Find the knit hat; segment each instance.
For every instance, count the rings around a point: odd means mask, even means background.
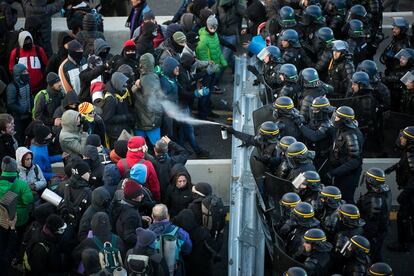
[[[65,228],[65,224],[66,225],[63,219],[59,216],[55,214],[50,214],[47,219],[45,224],[48,229],[53,233],[58,233],[60,229]],[[62,234],[64,233],[59,233]]]
[[[135,198],[143,194],[143,190],[141,185],[134,180],[130,178],[129,178],[125,180],[123,184],[124,196],[125,199],[129,199],[130,200]]]
[[[167,29],[165,33],[165,39],[168,39],[172,37],[175,32],[182,31],[182,29],[180,25],[176,23],[171,23],[173,24],[168,25]]]
[[[103,212],[98,212],[93,215],[93,216],[90,223],[91,227],[91,229],[94,235],[102,237],[106,237],[111,235],[111,225],[109,217],[107,213]]]
[[[42,124],[38,124],[40,125],[36,125],[34,129],[34,138],[37,143],[42,144],[46,144],[45,138],[51,133],[51,130],[46,126]]]
[[[187,44],[192,44],[194,45],[198,43],[199,41],[199,37],[198,33],[191,31],[186,34],[187,42]]]
[[[122,158],[126,158],[127,153],[128,149],[128,141],[126,140],[116,140],[114,144],[114,150],[117,155]]]
[[[92,56],[89,56],[87,60],[88,68],[93,69],[99,66],[101,66],[103,65],[103,61],[102,61],[101,57],[94,55],[90,55]]]
[[[123,73],[126,76],[130,79],[134,79],[134,72],[131,66],[127,64],[122,64],[122,66],[121,64],[117,70],[117,72]]]
[[[155,16],[153,12],[151,11],[147,11],[149,12],[144,13],[143,18],[144,21],[150,20],[154,20],[155,18]]]
[[[79,159],[74,162],[72,169],[72,174],[80,176],[82,176],[86,173],[91,172],[91,170],[88,164],[84,161]]]
[[[47,220],[48,216],[56,212],[56,208],[53,204],[49,202],[45,202],[37,206],[34,210],[34,216],[36,221],[42,223],[40,224],[45,224],[46,220]]]
[[[185,45],[185,44],[187,41],[186,37],[184,33],[180,31],[178,31],[173,34],[173,40],[178,44],[182,46]]]
[[[4,156],[6,157],[3,157],[1,166],[2,174],[0,175],[4,176],[15,177],[17,176],[17,163],[15,159],[14,159],[9,156]]]
[[[193,64],[195,60],[193,56],[193,55],[190,54],[185,52],[186,53],[182,53],[180,60],[180,61],[184,68],[189,69],[190,69]],[[157,143],[156,146],[157,148]]]
[[[97,27],[95,16],[89,13],[88,13],[83,17],[82,24],[82,29],[86,31],[94,31],[98,28]]]
[[[172,57],[166,57],[163,62],[161,66],[161,68],[164,74],[169,77],[174,77],[173,74],[174,71],[177,66],[179,66],[179,62],[176,59]]]
[[[67,45],[68,47],[68,51],[74,51],[72,52],[79,51],[83,50],[83,48],[81,44],[76,40],[74,40],[70,41]]]
[[[91,145],[96,147],[100,147],[102,145],[101,143],[101,139],[99,135],[95,134],[91,134],[87,137],[86,141],[86,145]]]
[[[134,164],[130,170],[130,178],[131,178],[139,183],[140,184],[144,186],[147,180],[147,166],[143,164]]]
[[[124,42],[124,51],[132,50],[136,51],[136,46],[133,40],[128,40]]]
[[[49,86],[53,86],[56,83],[60,81],[60,80],[59,76],[55,73],[53,72],[49,72],[46,78],[47,83]]]
[[[141,151],[143,150],[143,146],[146,145],[145,138],[140,136],[135,136],[130,139],[129,138],[128,145],[128,151],[134,152]]]
[[[156,236],[154,232],[148,229],[145,229],[140,227],[136,229],[137,242],[135,247],[140,248],[144,248],[150,245],[156,240]]]
[[[212,194],[212,188],[210,184],[203,182],[202,182],[195,184],[192,188],[192,192],[201,196],[204,197]]]
[[[212,28],[217,29],[218,25],[218,22],[215,16],[216,15],[210,15],[207,20],[206,22],[206,26],[209,28]]]

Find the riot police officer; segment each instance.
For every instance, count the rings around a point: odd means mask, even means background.
[[[414,115],[414,70],[409,72],[408,72],[401,78],[401,82],[405,84],[405,89],[403,90],[401,102],[401,110],[402,112],[407,114]]]
[[[282,53],[282,57],[283,63],[290,63],[295,65],[298,70],[301,70],[306,67],[311,67],[312,63],[302,47],[299,41],[299,35],[295,30],[291,29],[286,29],[282,34],[280,38],[281,42]]]
[[[318,5],[309,5],[304,11],[302,17],[301,23],[305,34],[302,39],[302,44],[310,57],[314,56],[316,53],[313,52],[312,45],[312,41],[315,36],[316,32],[321,28],[326,26],[326,22],[321,9]]]
[[[298,32],[299,37],[301,37],[301,32],[297,22],[295,12],[293,8],[289,6],[284,6],[279,9],[278,17],[276,21],[271,19],[269,23],[269,31],[271,35],[272,44],[273,43],[278,45],[280,41],[280,37],[283,31],[287,29],[293,29]]]
[[[294,137],[290,136],[283,136],[278,143],[277,148],[277,155],[280,159],[280,163],[275,172],[275,175],[280,178],[286,179],[288,176],[291,170],[287,159],[287,150],[289,146],[297,141]]]
[[[315,168],[313,164],[313,160],[315,156],[315,152],[311,151],[307,149],[306,145],[301,142],[297,142],[290,145],[287,149],[287,160],[290,168],[290,172],[286,180],[292,181],[300,174],[310,170],[315,171]]]
[[[299,115],[299,111],[294,108],[294,104],[292,99],[288,97],[283,96],[277,98],[272,106],[274,107],[273,116],[280,129],[281,137],[288,136],[292,136],[299,140],[300,140],[301,136],[301,132],[300,131],[294,122]]]
[[[313,201],[314,202],[319,199],[319,194],[323,187],[319,174],[315,171],[307,171],[303,173],[303,182],[299,185],[298,189],[298,193],[300,196],[303,202],[307,202],[313,205]]]
[[[313,203],[314,209],[315,207],[316,216],[320,221],[322,227],[326,233],[330,236],[330,240],[333,239],[335,228],[338,218],[337,214],[337,210],[340,205],[346,203],[342,199],[341,191],[337,187],[333,186],[326,186],[322,188],[322,189],[319,195],[319,199]]]
[[[365,33],[364,32],[364,27],[363,22],[357,19],[353,19],[349,22],[348,37],[347,41],[349,46],[349,50],[352,54],[354,65],[356,67],[359,63],[368,58],[372,59],[374,57],[369,56],[368,45]]]
[[[323,230],[317,229],[309,229],[303,236],[303,247],[301,251],[298,251],[303,254],[296,254],[296,259],[300,261],[304,264],[306,270],[310,276],[322,276],[329,275],[328,273],[330,269],[331,263],[331,256],[332,244],[328,242],[325,234]]]
[[[307,124],[300,124],[299,127],[300,131],[307,140],[307,144],[310,148],[316,152],[315,161],[314,159],[315,165],[319,170],[323,164],[328,158],[330,149],[333,143],[334,131],[333,125],[331,124],[330,119],[334,110],[329,101],[326,97],[318,97],[313,100],[309,113],[309,120]]]
[[[336,129],[336,133],[334,145],[331,149],[329,160],[330,170],[327,174],[327,177],[331,179],[333,184],[341,190],[343,199],[347,202],[352,203],[354,202],[354,193],[357,186],[361,171],[362,161],[362,154],[363,136],[357,125],[355,118],[355,114],[352,108],[345,106],[340,106],[334,113],[332,117],[331,122]]]
[[[361,213],[361,216],[365,219],[366,223],[364,229],[365,237],[369,239],[371,243],[371,258],[373,262],[381,261],[382,259],[381,251],[383,242],[387,234],[389,222],[389,214],[391,210],[392,198],[391,192],[389,187],[385,182],[385,174],[383,170],[378,168],[370,168],[365,173],[365,183],[367,190],[367,192],[359,198],[357,205]]]
[[[325,13],[327,14],[326,18],[327,24],[327,26],[332,29],[333,32],[338,39],[340,39],[345,38],[342,36],[341,29],[344,24],[345,24],[346,8],[346,1],[344,0],[328,0],[325,6]]]
[[[329,64],[332,58],[332,46],[335,39],[332,29],[327,27],[323,27],[318,30],[315,37],[313,41],[313,48],[317,56],[316,60],[315,69],[319,72],[320,78],[325,82],[327,78],[328,68]]]
[[[304,269],[300,267],[292,267],[290,268],[282,275],[287,276],[306,276],[308,275]]]
[[[359,209],[355,205],[346,203],[339,206],[337,212],[338,219],[335,228],[335,235],[333,244],[334,244],[336,253],[339,253],[346,243],[352,236],[357,235],[363,235],[364,232],[363,227],[365,224],[365,220],[361,219]]]
[[[400,206],[397,217],[398,241],[388,245],[388,250],[404,252],[409,251],[409,243],[411,240],[411,233],[414,216],[414,126],[408,126],[401,132],[397,141],[397,146],[402,149],[401,157],[398,163],[385,170],[385,173],[388,174],[395,170],[396,172],[396,180],[399,187],[402,190],[397,200]]]
[[[368,275],[373,276],[383,275],[384,276],[393,276],[393,272],[391,267],[386,263],[380,262],[372,264],[368,270]]]
[[[381,54],[380,61],[385,65],[387,70],[391,70],[394,64],[393,57],[402,49],[410,47],[409,37],[407,33],[409,28],[408,23],[404,17],[394,17],[392,27],[393,25],[392,32],[393,36],[391,41],[389,45],[385,48],[383,53]]]
[[[314,210],[312,206],[308,203],[304,202],[299,202],[294,208],[291,214],[291,216],[281,228],[280,230],[280,234],[287,242],[286,252],[292,257],[299,249],[301,247],[303,235],[304,235],[306,231],[312,228],[318,228],[320,223],[314,216]]]
[[[351,237],[341,250],[340,254],[341,253],[344,259],[344,266],[342,270],[343,275],[365,276],[369,267],[370,261],[369,255],[370,249],[370,242],[364,237],[360,235],[356,235]]]
[[[298,83],[298,73],[295,65],[291,64],[287,63],[289,64],[284,64],[280,67],[279,74],[279,78],[283,86],[279,89],[276,92],[275,96],[279,97],[284,96],[291,98],[297,106],[299,100],[297,99],[300,97],[301,93],[301,88],[299,84]]]
[[[306,122],[309,121],[310,109],[312,103],[315,98],[325,96],[329,93],[331,89],[327,85],[320,81],[318,73],[314,68],[307,68],[302,70],[300,74],[301,83],[303,87],[303,90],[301,98],[300,109],[300,113],[304,118]]]
[[[280,210],[280,214],[279,218],[275,221],[276,229],[277,230],[279,230],[286,222],[286,221],[290,219],[292,211],[296,206],[298,204],[302,201],[298,194],[293,192],[289,192],[289,193],[284,194],[279,202]]]
[[[350,86],[352,75],[355,71],[351,55],[349,51],[349,47],[347,42],[340,40],[335,40],[332,49],[333,53],[333,57],[329,65],[328,70],[328,84],[332,85],[334,89],[333,97],[340,98],[344,97],[347,91]]]

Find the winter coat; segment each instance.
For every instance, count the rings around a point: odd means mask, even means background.
[[[91,145],[86,145],[83,152],[82,151],[82,155],[90,159],[84,159],[85,162],[87,162],[91,170],[91,173],[89,183],[92,189],[102,186],[103,184],[104,165],[101,162],[97,148]]]
[[[0,179],[0,198],[2,198],[9,190],[17,194],[16,213],[17,216],[16,227],[22,226],[22,225],[26,224],[29,218],[28,209],[28,205],[33,202],[33,196],[31,191],[27,183],[21,179],[17,178],[17,173],[2,172]]]
[[[161,127],[161,120],[162,110],[159,105],[155,106],[150,105],[149,102],[154,102],[162,92],[159,78],[155,72],[154,74],[154,63],[155,65],[154,57],[148,53],[141,56],[140,61],[140,71],[141,75],[140,80],[141,89],[137,91],[133,91],[134,105],[134,109],[136,116],[136,129],[147,131],[148,130],[152,130]]]
[[[350,89],[351,85],[352,76],[355,70],[353,63],[350,56],[342,56],[336,60],[332,59],[329,65],[328,70],[329,79],[328,83],[334,87],[334,91],[332,96],[337,97],[344,97],[347,91]]]
[[[80,78],[79,76],[81,72],[87,68],[87,64],[82,64],[78,65],[69,55],[60,65],[59,67],[58,74],[62,82],[63,88],[66,93],[71,90],[75,91],[77,95],[79,95],[81,91],[81,83]]]
[[[53,87],[48,86],[46,90],[47,96],[43,93],[40,93],[35,103],[34,108],[34,116],[33,114],[34,119],[42,121],[46,125],[50,127],[54,125],[53,115],[57,108],[61,105],[64,95],[61,90],[57,91],[52,88]],[[46,102],[46,97],[48,97],[48,99]]]
[[[190,209],[193,213],[195,217],[195,221],[197,224],[197,225],[201,226],[203,225],[202,216],[203,216],[202,211],[202,200],[205,198],[201,197],[199,197],[195,199],[189,204],[188,209]]]
[[[51,19],[52,15],[60,11],[64,4],[65,0],[57,0],[50,2],[45,0],[35,1],[29,0],[25,0],[21,2],[25,13],[25,17],[35,17],[39,19],[41,23],[40,32],[42,40],[46,43],[45,51],[50,58],[53,52],[50,42],[52,39],[51,35],[52,25],[52,21]]]
[[[118,169],[116,164],[109,164],[104,167],[103,181],[104,185],[103,186],[109,193],[112,199],[114,195],[118,185],[121,180],[121,175]]]
[[[145,13],[150,12],[152,11],[150,7],[148,5],[145,0],[142,0],[140,4],[136,7],[132,7],[132,8],[129,15],[127,19],[126,25],[130,30],[130,38],[132,38],[135,30],[137,28],[143,23],[143,17]]]
[[[208,61],[212,60],[215,64],[219,65],[223,68],[227,67],[228,64],[222,53],[219,40],[217,33],[210,35],[206,28],[201,28],[199,31],[200,40],[197,46],[196,50],[197,58],[203,61]]]
[[[178,164],[171,169],[171,179],[170,184],[167,188],[166,193],[165,203],[167,206],[171,217],[175,217],[182,210],[187,208],[189,204],[193,201],[192,190],[193,186],[191,182],[191,177],[188,172],[182,164]],[[177,188],[176,186],[177,178],[184,175],[187,180],[187,185],[183,188]]]
[[[18,143],[16,139],[12,136],[8,134],[6,134],[0,133],[0,156],[1,160],[6,156],[11,156],[9,157],[15,158],[15,153],[17,149],[18,145]]]
[[[120,204],[114,207],[113,217],[112,218],[115,223],[116,232],[125,244],[125,248],[129,249],[135,246],[137,239],[135,229],[142,226],[142,221],[141,216],[138,210],[138,206],[133,205],[126,200],[122,200]]]
[[[171,233],[176,226],[176,225],[172,224],[172,222],[168,220],[165,220],[161,221],[153,222],[148,229],[154,232],[156,235],[158,237],[164,234]],[[183,243],[181,247],[181,251],[182,255],[187,255],[191,253],[192,249],[192,242],[189,235],[187,231],[180,227],[178,231],[176,233],[176,237],[182,241],[183,241]]]
[[[140,35],[137,39],[136,43],[138,56],[141,56],[146,53],[150,53],[153,54],[155,49],[153,43],[154,36],[153,36],[152,32],[157,30],[158,26],[155,24],[151,22],[152,23],[144,23],[141,27],[142,31]]]
[[[61,155],[56,155],[50,156],[49,153],[48,149],[48,145],[40,145],[32,143],[30,147],[30,149],[33,154],[33,163],[37,165],[41,170],[46,180],[49,181],[54,175],[55,177],[55,173],[53,173],[51,164],[53,163],[62,162],[62,158]]]
[[[62,118],[62,129],[59,136],[59,140],[61,147],[63,151],[69,154],[75,154],[81,155],[84,149],[86,141],[86,133],[82,133],[80,126],[79,128],[77,120],[80,115],[77,111],[72,110],[68,110],[63,113]]]
[[[31,117],[31,98],[30,87],[29,83],[26,83],[21,80],[23,73],[23,71],[27,69],[21,65],[16,65],[13,69],[13,81],[7,87],[7,108],[9,113],[13,116],[15,120],[19,120],[28,119]]]
[[[17,149],[16,154],[16,160],[17,162],[19,175],[19,179],[20,179],[26,182],[29,186],[33,184],[35,187],[35,191],[39,191],[43,190],[46,186],[46,180],[39,166],[35,164],[32,159],[32,165],[29,169],[23,166],[23,158],[26,154],[30,153],[33,158],[33,153],[28,149],[24,147],[21,147]]]
[[[30,77],[30,86],[32,94],[37,93],[43,86],[45,76],[44,72],[46,68],[45,67],[48,62],[48,59],[42,47],[40,47],[33,44],[33,47],[27,51],[23,49],[24,40],[29,37],[34,41],[30,33],[26,31],[19,32],[18,43],[18,47],[12,50],[10,54],[9,65],[9,69],[10,73],[13,73],[13,68],[15,64],[16,54],[19,50],[19,59],[17,63],[23,64],[27,69],[29,73]]]
[[[94,82],[99,81],[103,81],[101,76],[104,72],[106,66],[102,65],[94,68],[95,69],[87,68],[84,70],[79,74],[80,82],[80,92],[78,96],[80,102],[92,102],[91,95],[91,86]]]
[[[218,15],[219,29],[220,35],[238,35],[240,31],[239,30],[241,23],[242,18],[245,16],[246,8],[245,4],[242,4],[242,1],[222,0],[218,0],[215,5],[212,9],[214,13]]]
[[[67,43],[71,37],[68,32],[64,31],[58,33],[57,46],[57,53],[53,54],[49,59],[46,69],[46,75],[50,72],[54,72],[54,73],[58,74],[59,67],[62,62],[67,58],[68,53],[67,49],[64,48],[65,40]]]

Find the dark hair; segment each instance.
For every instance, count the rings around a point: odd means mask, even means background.
[[[9,124],[15,119],[9,114],[5,113],[1,113],[0,116],[0,131],[5,131],[7,127],[7,124]]]

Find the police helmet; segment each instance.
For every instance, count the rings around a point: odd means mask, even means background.
[[[308,25],[312,23],[320,23],[325,21],[325,19],[322,13],[322,12],[321,8],[317,5],[310,5],[304,10],[303,15],[303,23],[306,25]]]
[[[278,125],[275,122],[271,121],[266,121],[261,124],[259,128],[259,133],[261,137],[262,137],[267,141],[276,143],[278,140],[280,132]]]
[[[257,56],[262,62],[265,56],[269,56],[271,60],[275,61],[276,62],[280,62],[282,57],[280,49],[276,46],[271,45],[263,49]]]
[[[342,106],[335,110],[335,111],[332,116],[331,123],[332,123],[334,127],[339,128],[346,126],[352,128],[356,128],[357,126],[356,122],[355,121],[355,114],[354,110],[350,107],[346,106]],[[338,118],[339,120],[336,119]]]
[[[287,41],[293,46],[297,46],[299,43],[299,36],[297,32],[295,30],[291,29],[288,29],[284,31],[283,32],[280,39],[283,41]]]
[[[278,144],[278,148],[282,151],[284,152],[287,151],[288,147],[292,144],[296,142],[297,142],[296,138],[295,138],[291,136],[285,136],[281,138]]]
[[[284,76],[286,82],[287,81],[296,82],[298,79],[298,75],[296,66],[292,64],[287,63],[282,65],[279,70],[279,73]]]
[[[403,49],[402,49],[393,57],[399,60],[403,57],[406,59],[407,59],[407,65],[405,66],[410,67],[414,62],[414,49],[410,48],[405,48]]]
[[[273,105],[274,109],[274,114],[273,112],[274,117],[278,118],[281,114],[290,114],[293,112],[294,106],[293,100],[289,97],[285,96],[281,96],[276,99]]]
[[[370,251],[370,242],[364,237],[360,235],[354,235],[348,240],[340,251],[345,257],[350,257],[353,255],[365,255],[369,253]]]
[[[320,197],[323,201],[325,203],[331,208],[336,209],[341,202],[342,196],[340,189],[334,186],[327,186],[323,187],[320,193]]]
[[[280,21],[280,25],[284,28],[288,28],[296,26],[297,22],[296,23],[295,13],[293,8],[289,6],[283,6],[279,11]]]
[[[392,26],[400,28],[402,34],[408,31],[409,25],[407,21],[404,17],[393,17],[393,21]]]
[[[308,189],[318,192],[321,191],[322,186],[321,181],[319,174],[315,171],[307,171],[303,173],[303,177],[305,178],[304,182],[301,184],[303,185]]]
[[[360,71],[358,71],[354,73],[352,77],[352,82],[359,85],[360,88],[364,88],[367,89],[371,88],[369,75],[367,73]]]
[[[305,270],[303,268],[299,267],[292,267],[290,268],[282,275],[287,276],[307,276],[307,274]]]
[[[323,96],[319,96],[313,100],[311,106],[311,110],[314,112],[321,111],[325,113],[329,113],[333,112],[334,108],[330,105],[329,99]]]
[[[301,198],[300,197],[297,193],[291,192],[284,194],[281,199],[280,202],[281,205],[284,206],[288,207],[292,209],[301,202]]]
[[[402,134],[406,139],[410,141],[414,141],[414,126],[409,126],[405,128],[404,128],[402,132]]]
[[[378,70],[377,64],[374,61],[370,60],[363,60],[357,67],[357,71],[361,71],[367,73],[371,81],[375,81],[379,79]]]
[[[318,73],[316,69],[312,68],[305,68],[300,72],[302,82],[304,87],[316,87],[320,85],[320,81]]]
[[[327,44],[332,44],[334,41],[335,40],[333,31],[331,28],[327,27],[322,27],[317,31],[316,35],[319,39],[323,41]]]
[[[347,21],[354,19],[361,19],[367,16],[367,12],[364,6],[359,4],[358,4],[351,7],[348,14]]]
[[[299,221],[307,220],[309,219],[313,219],[314,217],[314,210],[311,204],[310,204],[306,202],[300,202],[294,207],[293,212],[294,216],[299,219]]]
[[[386,177],[385,173],[382,169],[374,167],[369,169],[365,172],[365,182],[368,190],[372,190],[377,192],[388,191],[389,189],[388,185],[386,183],[385,185]]]
[[[304,237],[303,237],[305,242],[308,243],[312,244],[320,242],[326,242],[327,240],[325,233],[323,230],[317,228],[314,228],[307,230],[304,235]]]
[[[361,219],[360,214],[358,207],[352,204],[343,204],[339,206],[338,210],[338,214],[339,218],[343,223],[344,225],[357,227],[358,226],[362,226],[366,223]]]
[[[381,275],[382,276],[392,276],[393,274],[392,268],[386,263],[381,262],[377,262],[379,263],[372,264],[370,268],[368,270],[368,275],[375,276]]]
[[[328,10],[330,7],[334,8],[332,9],[342,15],[345,15],[346,7],[346,1],[344,0],[330,0],[327,2]]]
[[[349,37],[354,38],[362,37],[364,34],[364,27],[363,22],[357,19],[352,19],[348,24],[349,27],[348,32]]]
[[[302,9],[303,9],[309,6],[310,5],[320,5],[320,1],[318,0],[307,0],[305,3],[305,0],[300,0],[299,5]]]
[[[309,159],[309,153],[308,149],[304,143],[300,142],[295,142],[288,147],[286,152],[288,160],[289,163],[293,166],[294,166],[303,162]]]
[[[342,53],[343,54],[348,54],[349,52],[349,46],[347,42],[342,40],[336,40],[333,42],[332,51],[337,51]]]

